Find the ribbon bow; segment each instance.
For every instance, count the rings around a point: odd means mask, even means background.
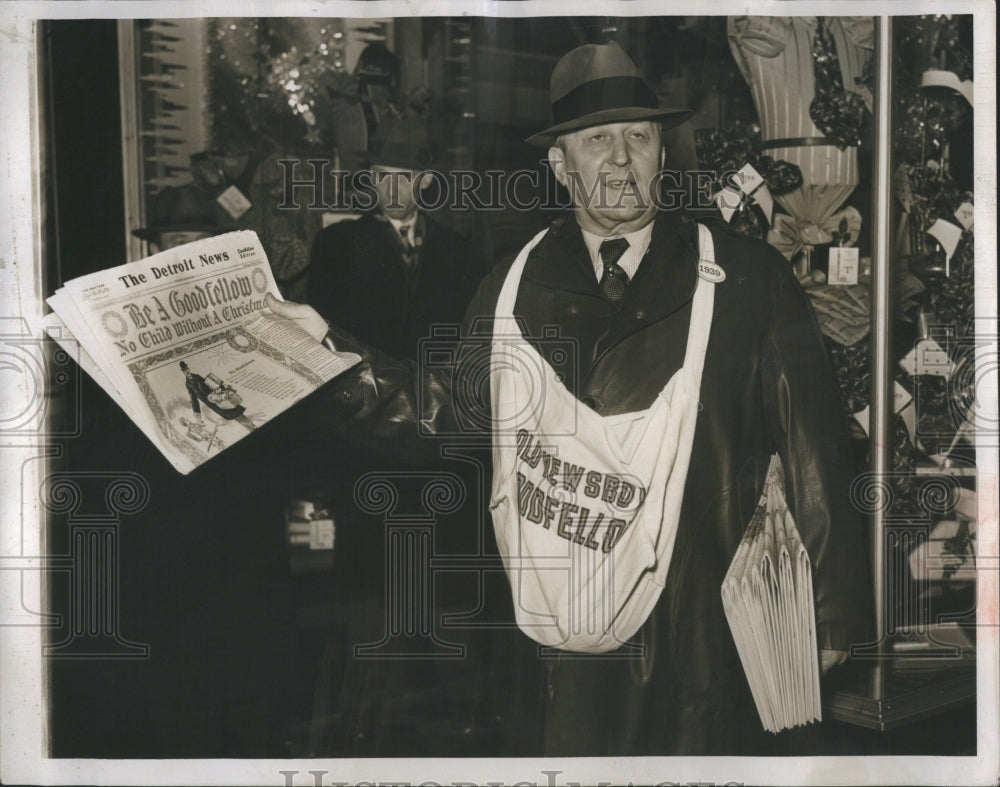
[[[758,125],[737,122],[730,127],[717,129],[701,129],[695,132],[696,151],[700,164],[716,172],[710,188],[711,200],[716,203],[726,222],[732,224],[740,231],[752,236],[763,237],[772,220],[774,203],[772,193],[781,194],[796,188],[802,184],[802,175],[798,167],[785,161],[776,161],[761,152],[760,129]]]
[[[852,246],[857,240],[862,222],[861,214],[853,207],[848,206],[842,210],[828,214],[817,219],[793,217],[787,214],[775,214],[773,224],[766,240],[790,260],[802,249],[830,243],[837,239],[839,245]]]

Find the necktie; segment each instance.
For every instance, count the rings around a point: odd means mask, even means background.
[[[412,266],[415,257],[414,250],[414,245],[411,241],[410,236],[411,225],[400,225],[399,232],[402,248],[402,254],[404,261],[408,266]]]
[[[599,249],[599,253],[604,265],[604,271],[600,282],[600,286],[609,300],[617,304],[623,296],[629,280],[626,272],[616,263],[630,246],[626,238],[617,238],[603,241]]]

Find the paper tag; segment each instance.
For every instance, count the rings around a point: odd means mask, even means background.
[[[333,519],[320,519],[310,521],[309,544],[310,549],[331,549],[334,547],[335,535],[335,528]]]
[[[912,395],[897,381],[895,381],[893,392],[893,409],[894,413],[899,413],[905,409],[909,405],[912,400]],[[867,435],[869,433],[870,405],[862,410],[852,415],[861,426]],[[906,421],[906,415],[904,412],[904,421]]]
[[[855,247],[830,247],[829,252],[828,281],[829,285],[839,285],[844,286],[857,284],[859,275],[859,249]]]
[[[974,223],[974,206],[969,202],[963,202],[955,211],[954,216],[964,228],[968,231],[972,230]]]
[[[236,186],[232,184],[215,199],[227,212],[234,220],[238,219],[252,207],[252,204]]]
[[[762,176],[748,163],[741,168],[737,173],[741,177],[737,178],[739,187],[745,194],[750,195],[764,182]]]
[[[699,277],[713,283],[719,283],[725,280],[726,276],[725,272],[717,265],[700,260],[698,265]]]
[[[927,234],[932,236],[940,243],[946,252],[947,259],[950,260],[961,238],[961,229],[955,225],[941,219],[937,219],[931,227],[927,229]]]
[[[951,375],[953,365],[946,351],[932,338],[926,338],[918,341],[915,345],[899,362],[900,367],[912,376],[919,375],[928,375],[939,376],[947,378]]]

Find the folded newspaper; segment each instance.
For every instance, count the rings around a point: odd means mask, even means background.
[[[764,729],[773,732],[821,720],[821,705],[811,565],[786,503],[782,467],[778,455],[773,455],[761,497],[726,575],[721,590],[724,609]]]
[[[290,321],[278,317],[264,307],[267,292],[281,299],[257,233],[244,231],[208,238],[164,251],[149,258],[71,280],[46,301],[54,309],[45,322],[49,335],[80,361],[80,365],[114,399],[179,472],[186,474],[362,360],[357,354],[332,352]]]

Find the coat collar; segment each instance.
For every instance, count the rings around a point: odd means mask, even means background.
[[[650,320],[672,313],[692,298],[697,280],[697,225],[677,213],[664,211],[656,215],[649,248],[632,281],[621,304],[621,309],[642,310]],[[550,289],[590,296],[603,299],[580,228],[575,220],[570,216],[555,221],[541,244],[533,252],[527,263],[523,276],[525,280]]]

